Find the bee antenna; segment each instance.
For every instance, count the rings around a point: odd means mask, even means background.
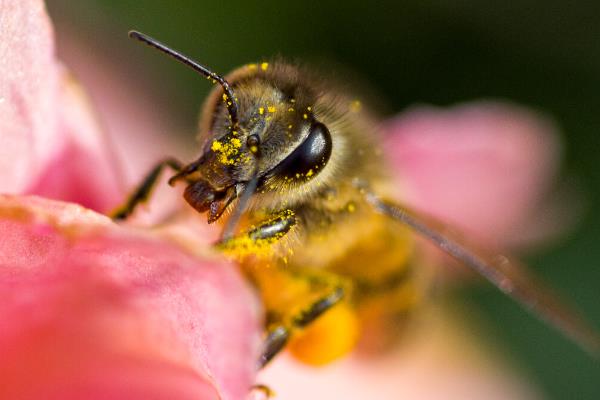
[[[133,30],[129,32],[129,37],[137,40],[157,49],[162,52],[187,65],[204,76],[208,79],[212,79],[215,83],[219,83],[225,93],[224,100],[226,104],[228,112],[230,116],[232,124],[234,127],[238,125],[238,104],[232,88],[228,82],[221,76],[202,65],[175,50],[168,47],[155,39],[140,32]]]

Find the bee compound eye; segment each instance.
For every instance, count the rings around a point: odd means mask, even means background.
[[[325,125],[319,122],[315,122],[311,126],[308,136],[292,153],[275,168],[274,174],[289,179],[296,179],[301,178],[306,179],[310,179],[320,172],[320,171],[327,163],[330,157],[332,150],[332,140],[329,131]]]
[[[325,125],[319,122],[315,122],[311,127],[309,135],[305,141],[298,147],[297,161],[300,165],[304,165],[304,169],[324,167],[330,156],[332,149],[332,141],[329,131]]]

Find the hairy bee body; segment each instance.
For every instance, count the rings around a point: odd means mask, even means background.
[[[208,223],[225,220],[222,236],[216,247],[239,261],[241,270],[257,288],[265,307],[265,348],[259,363],[263,366],[287,346],[299,359],[312,364],[323,364],[344,355],[359,343],[379,347],[395,335],[428,288],[422,258],[413,242],[413,231],[481,275],[498,288],[590,352],[597,354],[600,344],[597,333],[551,295],[549,291],[530,277],[519,263],[467,243],[427,216],[417,214],[397,202],[397,185],[378,147],[381,142],[375,121],[355,100],[320,76],[281,61],[245,65],[224,78],[180,53],[141,33],[132,30],[130,36],[155,48],[187,65],[218,85],[205,103],[200,123],[201,153],[197,160],[185,165],[172,158],[160,162],[146,177],[125,204],[112,213],[115,219],[126,219],[138,204],[146,200],[162,169],[168,166],[176,171],[169,183],[185,182],[184,198],[196,211],[207,214]]]
[[[368,205],[354,182],[360,181],[391,197],[395,193],[379,145],[381,141],[374,121],[355,99],[329,87],[323,81],[297,67],[278,61],[241,67],[226,78],[235,91],[241,111],[240,122],[264,118],[268,126],[263,135],[261,152],[264,164],[274,165],[282,161],[277,158],[289,154],[303,139],[293,127],[309,119],[316,120],[328,127],[334,151],[326,164],[310,172],[298,173],[286,179],[274,179],[260,184],[245,213],[241,230],[249,230],[282,212],[293,212],[296,224],[282,238],[257,245],[255,241],[238,243],[227,247],[225,251],[238,257],[245,272],[259,289],[268,314],[267,325],[275,326],[295,316],[323,296],[338,282],[344,287],[343,305],[348,306],[356,318],[356,324],[342,333],[337,329],[311,336],[311,343],[303,343],[303,347],[321,348],[315,340],[332,341],[327,335],[349,335],[358,338],[358,330],[370,338],[369,346],[380,340],[366,334],[385,323],[405,314],[421,295],[414,268],[416,255],[411,234],[408,229],[391,221]],[[217,88],[207,100],[202,118],[201,135],[205,149],[214,148],[215,139],[212,132],[226,132],[229,121],[223,109],[222,92]],[[307,358],[295,351],[300,358],[313,363],[323,363],[342,354],[346,349],[329,349],[316,354],[313,350]],[[294,333],[302,337],[307,327]],[[230,147],[226,142],[216,148]]]

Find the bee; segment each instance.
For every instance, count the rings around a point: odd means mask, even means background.
[[[222,235],[215,248],[239,261],[240,269],[259,292],[265,311],[265,346],[259,362],[262,367],[286,347],[300,360],[315,365],[325,364],[344,355],[361,343],[368,343],[392,326],[402,326],[421,301],[428,285],[418,266],[422,259],[415,243],[415,234],[424,238],[478,273],[533,313],[591,352],[597,351],[599,342],[595,333],[572,312],[561,305],[516,262],[503,256],[491,256],[452,233],[442,224],[408,209],[396,200],[396,186],[378,145],[376,122],[356,100],[329,86],[325,80],[302,68],[278,60],[242,66],[224,77],[148,36],[132,30],[130,36],[178,60],[216,84],[204,106],[200,123],[201,153],[197,160],[185,165],[174,159],[166,159],[155,167],[123,206],[112,213],[115,219],[126,219],[142,201],[147,200],[161,171],[168,167],[175,171],[168,184],[185,183],[184,198],[192,208],[207,215],[208,223],[223,224]]]

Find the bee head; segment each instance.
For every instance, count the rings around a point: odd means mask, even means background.
[[[171,183],[180,180],[189,183],[184,195],[190,205],[200,212],[208,212],[208,222],[216,221],[230,204],[254,181],[253,190],[256,197],[275,194],[281,198],[317,177],[329,160],[332,150],[332,140],[328,127],[319,120],[314,106],[317,95],[310,88],[297,84],[291,68],[275,66],[276,71],[269,71],[270,66],[266,63],[256,65],[251,64],[234,71],[229,77],[219,79],[227,84],[227,91],[222,87],[216,87],[204,106],[201,130],[202,152],[199,158],[171,179]],[[289,68],[283,74],[280,68]]]
[[[188,203],[200,212],[207,212],[209,223],[218,220],[226,208],[248,188],[252,188],[252,194],[260,195],[296,191],[319,175],[327,163],[332,152],[332,139],[328,127],[318,119],[318,114],[314,108],[318,94],[308,86],[298,84],[297,72],[289,66],[270,67],[268,63],[250,64],[235,71],[227,79],[151,38],[138,32],[131,32],[130,36],[158,49],[184,63],[219,85],[215,89],[205,105],[201,134],[204,143],[200,157],[171,178],[170,184],[183,180],[188,184],[184,196]]]

